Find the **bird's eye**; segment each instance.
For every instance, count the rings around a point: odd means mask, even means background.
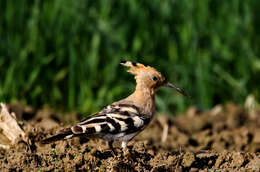
[[[159,79],[155,76],[151,79],[153,79],[153,81],[157,81]]]

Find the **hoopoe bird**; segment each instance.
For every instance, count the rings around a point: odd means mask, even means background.
[[[152,67],[144,65],[139,63],[127,61],[121,61],[120,64],[131,68],[127,71],[135,76],[136,83],[136,87],[135,91],[131,95],[126,98],[119,101],[115,102],[110,105],[106,106],[102,111],[91,116],[71,127],[63,129],[56,135],[49,138],[43,140],[42,143],[44,144],[60,140],[67,139],[79,136],[94,137],[103,139],[107,141],[111,150],[115,153],[113,146],[113,142],[120,142],[124,152],[127,147],[128,142],[134,138],[138,134],[149,124],[153,117],[155,112],[155,94],[158,89],[162,86],[170,87],[175,89],[183,95],[188,96],[182,89],[168,82],[162,74]]]

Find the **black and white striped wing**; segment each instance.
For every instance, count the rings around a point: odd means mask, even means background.
[[[77,135],[80,134],[80,135],[85,134],[87,135],[92,134],[96,135],[97,134],[105,135],[108,134],[112,135],[125,134],[129,134],[134,133],[140,131],[150,122],[150,118],[146,118],[142,115],[140,114],[139,109],[139,108],[133,105],[125,104],[120,104],[116,105],[111,105],[107,106],[104,110],[97,114],[88,118],[85,120],[79,123],[71,128],[73,133]]]

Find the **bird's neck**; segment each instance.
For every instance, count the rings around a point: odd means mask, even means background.
[[[127,99],[131,100],[136,105],[142,109],[143,114],[151,115],[152,116],[154,114],[155,110],[155,99],[154,95],[155,91],[152,89],[146,87],[140,84],[137,84],[135,92],[128,97]]]

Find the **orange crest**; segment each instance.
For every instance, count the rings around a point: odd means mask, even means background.
[[[155,68],[141,64],[141,63],[132,62],[128,61],[121,61],[120,64],[126,66],[130,68],[127,72],[131,73],[131,74],[135,75],[135,78],[137,82],[137,84],[142,83],[142,85],[150,88],[159,86],[163,83],[165,79],[160,72],[158,72]]]

